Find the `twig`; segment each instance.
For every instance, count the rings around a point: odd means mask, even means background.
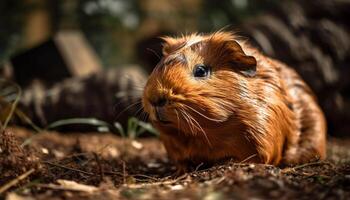
[[[196,167],[194,172],[197,172],[201,166],[203,166],[204,163],[203,162],[201,163]]]
[[[17,178],[12,180],[0,188],[0,194],[1,194],[6,191],[10,188],[15,185],[20,181],[24,179],[34,172],[35,171],[34,169],[30,169],[30,170],[17,177]]]
[[[78,172],[89,175],[93,176],[94,174],[92,173],[77,169],[73,168],[58,164],[49,162],[47,161],[43,161],[43,163],[48,164],[53,166],[58,167],[69,170]]]
[[[285,173],[289,173],[289,172],[304,168],[310,166],[323,164],[326,165],[332,165],[332,163],[328,163],[324,161],[316,161],[318,162],[313,162],[307,163],[293,167],[283,169],[282,172]]]
[[[293,170],[304,168],[310,166],[322,164],[329,164],[330,166],[330,163],[327,163],[323,161],[318,161],[316,162],[307,163],[297,166],[296,166],[291,169],[295,169]]]
[[[152,186],[167,185],[171,185],[187,177],[188,175],[189,174],[185,174],[177,178],[172,180],[164,181],[149,183],[135,184],[131,184],[127,185],[128,188],[132,188],[134,189],[148,187]]]

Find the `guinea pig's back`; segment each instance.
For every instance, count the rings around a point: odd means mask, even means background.
[[[284,84],[288,96],[292,103],[291,108],[295,114],[296,123],[299,131],[298,133],[287,136],[287,141],[284,150],[283,163],[288,164],[293,164],[304,163],[309,161],[315,159],[315,156],[322,159],[326,157],[326,122],[323,113],[318,105],[316,97],[308,86],[294,70],[280,62],[273,60],[276,64],[280,66],[281,79]]]

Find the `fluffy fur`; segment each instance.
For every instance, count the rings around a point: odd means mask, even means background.
[[[170,158],[176,162],[179,171],[183,172],[187,170],[189,164],[212,163],[229,158],[238,161],[262,163],[277,165],[304,163],[316,158],[325,158],[326,128],[324,117],[311,90],[292,69],[281,63],[265,56],[255,49],[235,37],[232,33],[224,32],[218,32],[208,35],[199,35],[195,34],[178,38],[164,37],[163,52],[164,56],[150,76],[144,90],[143,101],[144,110],[148,113],[153,124],[160,132],[160,137],[164,144]],[[211,67],[211,75],[207,78],[197,78],[193,76],[193,69],[196,64],[204,64]],[[156,116],[156,107],[159,116],[168,123],[160,122]],[[160,100],[166,101],[164,105],[157,106]]]

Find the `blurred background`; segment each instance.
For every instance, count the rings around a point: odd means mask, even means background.
[[[175,1],[153,0],[6,0],[0,2],[0,56],[1,76],[16,83],[20,86],[22,93],[17,114],[19,119],[13,123],[25,124],[28,120],[23,120],[23,113],[36,124],[44,127],[57,120],[76,117],[94,117],[108,122],[119,121],[124,124],[129,116],[140,116],[140,95],[147,76],[159,60],[161,53],[161,41],[158,36],[197,32],[212,32],[222,28],[233,31],[241,35],[266,54],[283,61],[296,69],[317,95],[322,108],[326,113],[330,134],[337,136],[350,136],[350,50],[350,35],[349,24],[350,2],[343,0],[280,1],[276,0],[181,0]],[[9,110],[8,102],[12,102],[16,99],[9,92],[2,92],[2,110]]]
[[[61,30],[77,30],[82,31],[97,52],[105,67],[117,66],[123,64],[142,63],[137,54],[143,49],[138,49],[138,45],[147,39],[152,38],[156,35],[169,34],[174,35],[189,32],[208,32],[217,30],[231,24],[235,26],[248,17],[252,17],[277,5],[278,0],[227,0],[223,1],[205,0],[182,0],[178,1],[134,0],[73,0],[69,1],[59,0],[14,0],[12,1],[2,1],[0,5],[1,13],[1,30],[0,34],[1,53],[1,60],[6,59],[19,49],[32,47],[46,40]]]

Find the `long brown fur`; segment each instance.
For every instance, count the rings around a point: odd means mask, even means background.
[[[143,105],[153,124],[160,132],[160,137],[164,144],[170,158],[176,162],[179,171],[183,172],[187,170],[188,164],[214,163],[220,160],[229,158],[239,161],[271,164],[275,165],[304,163],[316,158],[325,159],[326,133],[325,119],[312,92],[295,71],[282,63],[267,57],[244,42],[239,40],[234,34],[227,32],[218,32],[208,35],[202,35],[194,34],[177,38],[166,37],[163,49],[164,56],[150,76],[145,88],[143,98]],[[195,78],[192,73],[195,65],[201,63],[211,67],[212,72],[209,78]],[[158,106],[158,110],[167,123],[162,123],[156,116],[154,103],[162,99],[166,100],[165,106]]]

